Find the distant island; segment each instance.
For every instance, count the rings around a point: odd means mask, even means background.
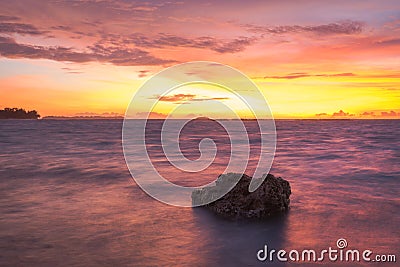
[[[0,110],[0,119],[36,119],[40,118],[40,116],[36,110],[28,111],[24,110],[26,109],[18,108],[5,108],[2,110]]]
[[[208,117],[202,116],[198,117],[194,118],[196,119],[192,119],[195,121],[216,121],[213,119]]]

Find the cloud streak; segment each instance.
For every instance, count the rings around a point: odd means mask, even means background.
[[[168,96],[159,96],[154,98],[160,100],[158,101],[167,102],[180,102],[193,100],[196,96],[197,95],[191,94],[174,94],[176,95]]]
[[[243,25],[244,28],[253,33],[264,34],[272,34],[277,35],[295,33],[310,33],[320,35],[347,35],[358,34],[363,31],[364,22],[347,20],[345,21],[337,22],[333,23],[316,25],[309,26],[295,25],[271,26],[263,26],[248,24]]]
[[[198,96],[194,94],[174,94],[176,95],[166,96],[155,96],[150,99],[157,99],[162,102],[170,102],[175,104],[179,104],[186,103],[190,101],[198,102],[205,101],[221,101],[230,99],[227,97],[204,97]]]
[[[42,35],[48,32],[40,30],[35,26],[31,24],[23,23],[19,22],[20,18],[16,16],[0,15],[0,34],[11,34],[32,35]]]
[[[117,48],[113,47],[106,47],[99,45],[88,47],[87,51],[77,51],[69,47],[55,46],[40,46],[17,43],[14,39],[0,36],[0,55],[4,57],[13,58],[47,59],[58,61],[68,62],[83,63],[96,61],[101,62],[107,62],[116,65],[128,66],[147,65],[157,65],[175,62],[172,60],[165,60],[152,56],[149,52],[135,48],[129,48],[121,47]]]
[[[355,74],[351,73],[343,73],[325,74],[313,74],[301,72],[297,73],[290,73],[286,75],[280,76],[265,76],[262,78],[267,79],[294,79],[310,77],[347,77],[356,76]]]
[[[193,38],[179,36],[172,34],[163,33],[153,36],[145,35],[140,33],[136,33],[128,36],[118,36],[114,34],[110,34],[97,42],[97,44],[104,45],[133,45],[142,48],[167,48],[171,47],[207,49],[223,54],[226,53],[235,53],[243,51],[249,46],[253,45],[257,40],[257,38],[253,37],[240,36],[235,38],[226,40],[208,36],[192,37]]]
[[[400,44],[400,38],[395,38],[393,39],[388,39],[380,41],[377,41],[375,44],[379,46],[399,46]]]

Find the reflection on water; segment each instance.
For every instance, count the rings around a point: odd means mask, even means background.
[[[236,222],[221,219],[202,209],[178,208],[165,205],[154,200],[141,191],[131,179],[123,158],[121,143],[121,121],[114,120],[96,121],[65,120],[61,121],[10,121],[0,121],[0,266],[171,266],[251,266],[268,264],[257,262],[256,253],[265,244],[274,249],[324,249],[334,245],[338,238],[346,238],[350,248],[370,249],[377,253],[397,254],[400,250],[399,241],[400,210],[399,181],[400,176],[399,121],[277,121],[278,146],[272,172],[289,180],[292,186],[291,209],[285,216],[262,222]],[[196,141],[196,135],[191,135],[189,130],[186,137]],[[340,266],[340,263],[324,262],[329,266]],[[186,143],[185,152],[190,154],[190,148]],[[223,142],[217,148],[226,149]],[[386,266],[395,266],[395,264],[376,264]],[[198,154],[188,155],[195,158]]]

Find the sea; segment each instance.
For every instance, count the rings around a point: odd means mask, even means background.
[[[290,209],[287,213],[263,220],[235,220],[218,217],[205,208],[178,207],[163,203],[146,194],[132,177],[125,161],[122,144],[123,120],[49,120],[0,120],[0,266],[292,266],[398,266],[400,253],[400,120],[276,120],[276,149],[270,173],[290,181],[292,191]],[[188,174],[171,171],[171,166],[162,154],[161,146],[150,141],[149,156],[160,173],[168,174],[172,182],[183,185],[202,185],[213,181],[222,171],[227,159],[230,146],[212,122],[202,121],[200,131],[195,126],[186,128],[180,137],[185,156],[189,159],[199,158],[199,143],[203,135],[223,141],[216,143],[218,151],[215,163],[205,172]],[[329,259],[327,252],[321,260],[300,260],[304,250],[314,250],[319,258],[321,250],[337,250],[337,260]],[[347,250],[359,250],[360,261],[347,261],[339,256],[341,250],[344,256]],[[154,120],[147,125],[147,132],[156,136],[164,121]],[[256,136],[250,142],[257,152],[261,139]],[[250,137],[256,121],[246,121]],[[377,262],[378,259],[389,261],[394,254],[397,262]],[[281,250],[286,253],[279,260],[276,253]],[[367,253],[368,262],[362,259],[363,253]],[[297,260],[295,251],[299,251],[300,255]]]

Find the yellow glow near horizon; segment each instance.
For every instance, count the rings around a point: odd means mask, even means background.
[[[123,115],[131,99],[136,91],[147,78],[139,78],[137,72],[133,68],[96,64],[87,65],[82,74],[69,74],[62,71],[59,63],[46,61],[28,63],[52,69],[53,76],[49,76],[45,73],[33,74],[10,75],[5,77],[0,77],[0,82],[2,86],[2,99],[0,108],[9,107],[22,107],[28,109],[37,109],[42,116],[54,115],[63,116],[72,116],[86,113],[91,114],[116,113]],[[365,112],[374,112],[378,115],[382,112],[399,111],[400,93],[398,89],[398,77],[383,73],[371,74],[363,72],[358,75],[339,77],[327,75],[323,77],[312,76],[293,79],[277,78],[254,78],[253,80],[263,93],[269,104],[275,118],[317,118],[315,114],[323,113],[332,114],[341,110],[351,114],[356,117]],[[194,94],[198,98],[220,99],[221,104],[226,104],[236,111],[242,118],[252,118],[251,114],[238,102],[221,98],[230,97],[225,91],[204,86],[188,88],[183,88],[171,94]],[[190,114],[227,118],[227,114],[220,113],[215,103],[197,100],[191,102],[178,112],[178,116],[184,117]],[[155,112],[167,115],[178,104],[165,101],[156,106]]]
[[[276,117],[315,118],[315,114],[322,113],[332,114],[341,110],[345,111],[352,114],[356,117],[366,111],[373,112],[385,111],[390,110],[399,111],[400,92],[396,90],[389,89],[396,83],[395,79],[369,78],[340,77],[320,78],[310,77],[290,80],[285,79],[277,80],[256,79],[255,82],[262,90],[270,105],[273,112]]]
[[[254,118],[253,112],[251,108],[256,109],[260,109],[261,107],[254,106],[254,103],[245,103],[234,93],[229,90],[214,85],[206,84],[192,84],[183,86],[177,88],[162,97],[161,98],[154,107],[153,112],[170,115],[174,118],[184,118],[188,116],[196,117],[201,116],[216,118]]]

